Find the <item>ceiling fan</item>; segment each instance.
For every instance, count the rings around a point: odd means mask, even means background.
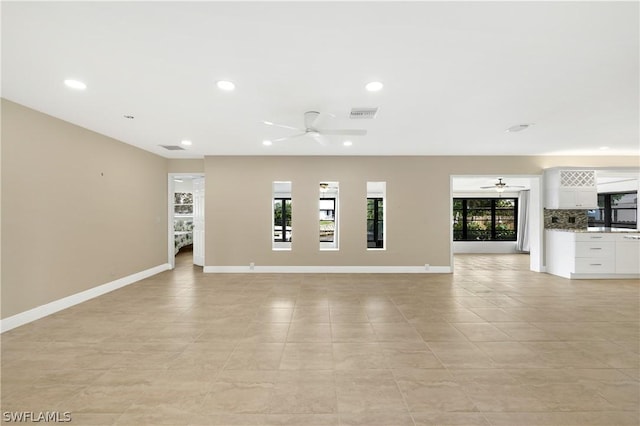
[[[524,186],[512,185],[507,185],[507,183],[502,181],[502,178],[498,178],[498,182],[493,185],[489,186],[483,186],[479,188],[484,189],[494,189],[498,192],[501,193],[505,191],[505,189],[520,188],[525,188]]]
[[[273,142],[277,142],[305,136],[310,136],[322,145],[326,145],[326,140],[321,136],[328,135],[350,135],[348,136],[366,135],[367,131],[363,129],[329,129],[319,128],[318,126],[325,116],[332,116],[329,114],[322,114],[316,111],[308,111],[304,113],[304,129],[275,123],[267,121],[262,121],[262,123],[271,126],[284,128],[294,130],[301,132],[293,135],[271,140]]]

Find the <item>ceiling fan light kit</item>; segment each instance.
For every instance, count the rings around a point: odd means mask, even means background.
[[[524,186],[514,185],[509,185],[508,186],[506,182],[503,182],[502,178],[498,178],[498,182],[490,186],[483,186],[479,188],[484,189],[495,189],[497,193],[502,193],[507,189],[524,188]]]

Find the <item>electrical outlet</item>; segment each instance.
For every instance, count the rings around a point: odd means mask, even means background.
[[[255,266],[255,263],[253,262],[252,261],[249,265],[250,270],[254,270]]]

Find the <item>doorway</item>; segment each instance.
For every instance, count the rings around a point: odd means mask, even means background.
[[[168,177],[168,259],[172,269],[176,267],[176,258],[181,266],[189,265],[204,266],[204,174],[192,174],[170,173]]]
[[[515,255],[516,263],[521,263],[524,257],[515,253],[522,253],[519,246],[525,233],[528,256],[527,262],[529,271],[543,272],[543,254],[542,243],[543,239],[541,179],[539,175],[458,175],[450,177],[450,250],[452,271],[459,270],[454,263],[456,259],[461,260],[463,254],[475,254],[476,256],[467,256],[466,260],[481,261],[484,254],[486,259],[497,260],[501,255],[508,254]],[[524,226],[526,233],[517,225],[520,220]],[[526,203],[520,200],[521,190],[524,194]],[[466,263],[471,267],[472,262],[462,262],[462,267]],[[523,208],[526,204],[526,209],[518,208],[519,203]],[[473,225],[473,232],[468,228]],[[526,212],[523,218],[519,215]],[[509,185],[502,186],[503,182]],[[509,221],[510,214],[513,220]]]

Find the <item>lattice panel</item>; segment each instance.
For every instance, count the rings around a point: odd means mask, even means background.
[[[595,171],[591,170],[568,170],[564,171],[560,171],[560,187],[593,187],[596,185],[595,176]]]

